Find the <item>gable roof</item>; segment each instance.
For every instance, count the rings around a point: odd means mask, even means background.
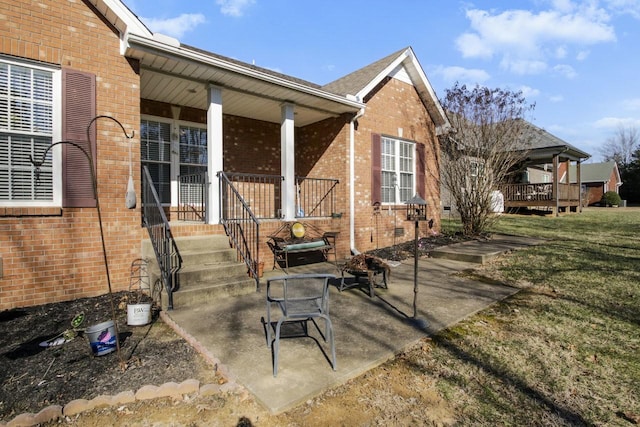
[[[582,183],[602,183],[607,182],[610,180],[612,172],[615,172],[618,182],[620,182],[619,172],[615,161],[608,161],[610,162],[590,163],[581,164],[580,170],[581,180]],[[569,172],[570,182],[576,182],[576,165],[571,165]]]
[[[395,75],[401,68],[405,70],[438,130],[438,133],[442,133],[450,127],[448,119],[433,89],[415,55],[411,47],[407,47],[396,52],[323,86],[325,90],[348,97],[352,96],[359,100],[363,99],[386,77]]]

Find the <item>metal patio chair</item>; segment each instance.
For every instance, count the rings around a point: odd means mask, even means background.
[[[336,360],[333,329],[329,315],[329,280],[337,277],[330,274],[298,274],[271,278],[267,282],[266,298],[267,312],[266,326],[267,330],[267,346],[273,345],[273,376],[277,377],[278,363],[278,356],[282,323],[289,322],[301,322],[304,330],[304,337],[308,337],[307,323],[310,319],[322,336],[325,342],[329,342],[330,347],[332,368],[336,370]],[[275,337],[272,342],[272,309],[275,305],[281,311],[275,329]],[[319,318],[324,319],[325,326],[323,334],[315,321]]]

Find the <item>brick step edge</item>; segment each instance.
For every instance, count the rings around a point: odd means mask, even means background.
[[[138,401],[160,398],[167,398],[182,399],[184,395],[201,396],[208,396],[220,393],[233,393],[242,395],[244,400],[248,395],[248,391],[231,379],[230,373],[208,350],[176,324],[171,318],[161,311],[160,316],[165,323],[175,330],[177,334],[184,338],[195,350],[199,352],[221,377],[223,384],[207,384],[201,385],[197,379],[188,379],[180,383],[168,382],[159,386],[151,385],[144,385],[135,392],[131,390],[121,392],[115,395],[100,395],[90,400],[84,399],[75,399],[63,406],[53,405],[46,407],[37,413],[25,413],[18,415],[8,422],[0,422],[0,427],[29,427],[54,421],[61,418],[74,416],[83,412],[106,406],[117,406]]]

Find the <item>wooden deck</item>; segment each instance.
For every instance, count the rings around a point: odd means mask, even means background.
[[[528,183],[526,184],[505,184],[501,188],[504,198],[504,205],[505,209],[523,207],[534,207],[538,208],[542,207],[555,208],[578,208],[581,202],[580,197],[580,186],[576,184],[552,183]]]

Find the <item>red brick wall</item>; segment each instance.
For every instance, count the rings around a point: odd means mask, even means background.
[[[104,294],[108,290],[96,209],[66,209],[54,208],[39,209],[1,208],[0,213],[0,256],[3,262],[3,276],[0,280],[0,310]],[[119,54],[119,36],[82,1],[50,0],[14,0],[0,3],[0,46],[2,53],[96,74],[97,113],[112,116],[121,121],[127,131],[135,130],[137,136],[140,122],[139,79],[133,66]],[[112,286],[116,290],[127,289],[131,262],[139,256],[141,239],[139,167],[133,167],[139,209],[126,210],[124,200],[129,170],[129,146],[119,127],[109,120],[98,120],[97,175]],[[135,137],[132,150],[134,166],[139,164],[139,140]]]
[[[367,106],[365,115],[359,119],[356,133],[355,186],[356,201],[355,232],[355,246],[361,252],[379,247],[384,247],[414,238],[414,223],[406,221],[405,205],[383,206],[379,214],[374,214],[371,199],[371,133],[378,133],[399,138],[399,128],[402,128],[402,138],[425,145],[426,169],[424,198],[428,204],[428,218],[433,219],[433,230],[440,230],[440,193],[439,171],[436,160],[439,155],[439,147],[435,133],[435,127],[413,86],[396,79],[386,79],[373,91],[371,96],[366,100]],[[429,232],[428,223],[420,223],[420,235],[424,236]],[[404,236],[394,238],[394,228],[404,228]]]

